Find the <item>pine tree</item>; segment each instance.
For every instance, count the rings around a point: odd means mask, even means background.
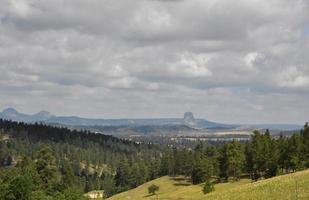
[[[219,174],[219,158],[220,156],[218,151],[216,147],[212,146],[210,146],[206,148],[206,152],[205,152],[207,157],[208,157],[211,163],[213,170],[213,174],[211,175],[218,176]]]
[[[148,193],[152,195],[156,195],[154,194],[159,190],[159,186],[158,186],[154,184],[152,184],[152,185],[148,187]]]
[[[237,179],[237,181],[240,177],[244,166],[244,159],[245,161],[244,153],[243,149],[240,143],[236,141],[232,141],[232,142],[228,144],[226,155],[227,157],[227,171],[228,176],[230,176]]]
[[[193,164],[192,176],[191,174],[192,183],[194,184],[198,184],[204,182],[210,178],[212,176],[213,172],[213,167],[211,161],[206,157],[200,157],[197,161],[196,159],[194,166]]]
[[[302,168],[302,163],[301,159],[302,155],[302,139],[300,135],[296,134],[294,134],[288,141],[287,151],[287,155],[288,167],[290,169],[293,171],[295,171]]]
[[[160,175],[172,175],[170,176],[175,175],[175,162],[173,154],[170,150],[166,150],[163,154],[161,161],[160,171]]]
[[[121,188],[120,189],[120,190],[124,190],[129,189],[132,183],[132,180],[130,168],[128,161],[125,159],[121,162],[120,162],[118,167],[116,171],[115,180],[116,186]]]
[[[42,181],[43,185],[43,187],[47,189],[46,190],[48,194],[52,194],[53,193],[56,186],[57,182],[59,182],[57,171],[57,168],[55,164],[55,159],[52,152],[51,148],[46,146],[41,149],[38,153],[36,164],[36,169]]]
[[[202,190],[204,194],[210,193],[210,192],[214,191],[214,185],[208,178],[205,182],[204,187],[203,185],[203,190]]]
[[[304,155],[302,159],[304,160],[304,164],[308,169],[309,165],[309,126],[307,121],[306,123],[303,130],[301,131],[301,135],[303,139],[303,155]]]
[[[30,200],[32,191],[34,186],[31,178],[29,175],[25,174],[26,175],[20,175],[14,178],[9,184],[8,190],[6,196],[8,196],[4,199],[29,200]]]
[[[252,138],[251,147],[251,152],[252,160],[254,164],[253,165],[254,179],[256,180],[264,175],[264,173],[266,170],[266,156],[264,155],[265,151],[265,146],[263,136],[260,132],[256,131],[254,131],[254,134]]]
[[[277,164],[279,169],[280,168],[282,172],[283,173],[284,173],[288,172],[289,168],[288,159],[287,161],[288,155],[288,139],[281,135],[280,136],[276,142],[277,143],[278,159]]]
[[[136,163],[134,163],[131,169],[131,172],[132,182],[130,186],[130,187],[134,187],[132,188],[136,187],[142,183],[141,177],[141,173],[139,165]]]

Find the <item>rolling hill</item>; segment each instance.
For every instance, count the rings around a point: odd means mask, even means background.
[[[177,177],[175,178],[166,176],[149,182],[134,189],[115,195],[107,200],[124,200],[128,199],[141,200],[153,199],[166,200],[250,200],[282,200],[295,199],[302,200],[309,199],[309,170],[303,171],[291,174],[279,176],[272,178],[251,183],[251,180],[245,179],[238,182],[230,183],[221,183],[215,185],[215,191],[206,195],[202,193],[202,185],[192,185],[183,177]],[[158,195],[150,196],[148,195],[147,188],[152,184],[157,184],[160,188]]]

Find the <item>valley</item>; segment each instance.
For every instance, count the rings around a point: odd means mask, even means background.
[[[0,0],[0,200],[309,200],[309,0],[243,0],[239,1],[219,0],[58,0]]]

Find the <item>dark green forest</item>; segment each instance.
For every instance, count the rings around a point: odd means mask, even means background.
[[[39,175],[44,176],[38,168],[38,162],[42,156],[42,151],[48,154],[50,161],[46,166],[53,169],[54,176],[56,177],[52,185],[54,185],[52,190],[43,186],[40,188],[29,188],[33,191],[38,191],[47,195],[48,197],[58,199],[52,194],[63,193],[63,188],[73,189],[82,193],[97,189],[104,189],[106,197],[141,184],[153,178],[157,177],[154,167],[160,157],[160,152],[159,148],[153,145],[146,145],[133,143],[110,136],[100,134],[96,134],[85,131],[77,131],[64,128],[58,128],[41,124],[29,124],[0,120],[0,181],[1,189],[8,192],[1,192],[0,199],[19,199],[12,194],[8,194],[11,190],[14,194],[14,182],[12,178],[35,173],[30,171],[24,172],[28,167],[22,167],[22,163],[29,165],[32,170]],[[119,179],[114,179],[120,173],[123,166],[130,169],[131,180],[121,181],[120,178],[127,177],[121,175]],[[34,181],[32,185],[41,185],[42,179],[38,184],[35,177],[27,177],[27,180]],[[69,181],[67,176],[71,176]],[[64,188],[63,184],[67,185]]]
[[[241,143],[236,141],[207,145],[200,143],[193,149],[164,147],[151,144],[140,144],[101,134],[97,134],[86,131],[79,131],[39,124],[28,124],[3,120],[0,120],[0,198],[5,200],[12,199],[24,200],[41,199],[84,199],[83,193],[94,190],[104,190],[104,195],[109,196],[138,186],[150,180],[166,175],[174,176],[181,175],[191,177],[192,183],[197,184],[214,180],[220,182],[232,180],[236,181],[243,177],[249,177],[253,180],[257,180],[309,168],[309,128],[307,123],[303,129],[289,137],[273,138],[267,129],[264,134],[256,130],[250,141]]]

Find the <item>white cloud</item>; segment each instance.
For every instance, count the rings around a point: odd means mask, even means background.
[[[299,71],[297,67],[291,67],[287,69],[278,74],[278,82],[279,86],[285,87],[298,88],[308,88],[309,86],[309,76],[308,76],[303,72]]]
[[[13,0],[11,2],[10,0],[10,5],[9,9],[10,11],[18,16],[22,17],[26,17],[29,13],[31,13],[32,10],[27,1],[23,1]]]
[[[113,66],[112,66],[110,70],[107,71],[107,75],[111,77],[123,77],[128,75],[128,72],[124,70],[122,66],[118,64],[117,64]]]
[[[183,54],[181,54],[178,62],[174,65],[169,66],[168,68],[171,74],[171,76],[176,77],[178,76],[183,77],[189,78],[200,77],[207,77],[212,75],[212,73],[207,67],[207,63],[210,58],[208,55],[194,55],[187,53]]]
[[[244,60],[249,68],[254,68],[254,63],[258,57],[260,55],[256,52],[251,52],[247,54],[244,58]]]

